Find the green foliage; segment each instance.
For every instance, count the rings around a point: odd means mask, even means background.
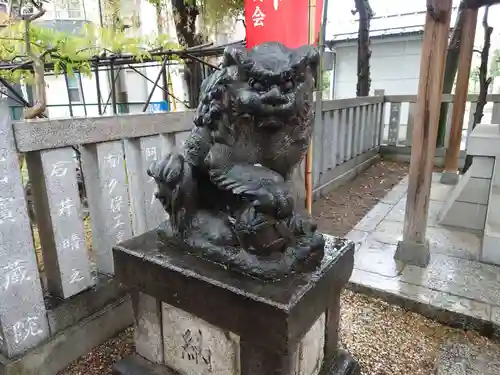
[[[101,28],[87,26],[81,35],[67,35],[50,28],[39,27],[34,23],[30,24],[29,38],[31,51],[33,55],[41,57],[45,63],[54,63],[54,73],[59,74],[66,73],[72,75],[75,70],[83,74],[91,74],[89,59],[103,51],[110,53],[126,53],[131,54],[139,61],[147,58],[151,59],[151,55],[148,51],[154,48],[173,49],[179,48],[167,40],[167,36],[152,39],[127,36],[125,32],[115,30],[114,27]],[[0,30],[0,60],[17,64],[30,60],[26,55],[25,26],[24,21],[18,21]],[[12,82],[22,82],[28,84],[33,83],[33,74],[27,69],[20,68],[13,70],[0,70],[0,76]]]
[[[205,25],[210,28],[213,28],[223,20],[230,18],[234,18],[243,13],[244,7],[244,0],[200,0],[200,5],[202,16],[204,20]]]
[[[476,93],[477,85],[479,81],[479,67],[477,66],[471,70],[469,78],[468,92],[471,94],[472,94]]]
[[[243,13],[244,7],[244,0],[184,0],[186,5],[197,5],[199,9],[201,18],[203,19],[205,27],[211,30],[215,29],[217,25],[220,25],[221,21],[235,18],[237,16]],[[166,2],[171,0],[148,0],[148,2],[158,8],[164,8]]]
[[[332,71],[323,71],[322,78],[322,87],[321,85],[322,90],[329,90],[331,85],[332,75],[333,77]]]
[[[500,76],[500,49],[495,49],[492,54],[491,56],[489,72],[489,75],[494,78]]]

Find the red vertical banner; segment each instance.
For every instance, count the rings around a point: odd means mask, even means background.
[[[262,43],[272,41],[278,41],[290,48],[294,48],[309,44],[309,4],[310,0],[245,0],[245,11],[246,33],[247,48],[251,48]],[[315,33],[318,35],[321,25],[323,10],[323,0],[316,0],[315,29]]]

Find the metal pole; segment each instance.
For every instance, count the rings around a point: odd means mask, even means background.
[[[112,97],[113,92],[111,89],[109,94],[103,110],[103,113],[105,113],[110,101]],[[113,78],[115,78],[112,82],[113,86],[114,85],[116,84],[116,80],[118,76],[117,75]],[[119,70],[121,69],[120,67]]]
[[[145,112],[150,103],[152,97],[155,89],[157,86],[160,79],[162,75],[162,70],[165,69],[166,64],[168,60],[167,59],[165,56],[160,71],[157,76],[153,87],[150,92],[148,96],[148,98],[144,106],[142,111]]]
[[[161,70],[162,72],[162,85],[164,89],[163,90],[163,99],[164,101],[168,101],[168,91],[167,86],[168,88],[168,83],[166,71],[166,66],[163,66]]]
[[[84,111],[84,115],[87,116],[87,112],[85,96],[83,88],[82,79],[80,73],[78,73],[78,79],[82,100]]]
[[[102,9],[102,5],[101,0],[98,0],[98,8],[100,24],[101,29],[104,25],[103,14]]]
[[[97,92],[97,96],[98,114],[101,115],[102,115],[102,99],[101,94],[100,83],[99,70],[98,59],[96,59],[95,68],[94,73],[95,71],[96,88]]]
[[[70,117],[73,117],[73,111],[71,99],[69,87],[68,82],[68,77],[66,72],[64,75],[65,80],[65,84],[68,97],[68,101],[69,107]]]
[[[110,65],[111,85],[111,98],[112,102],[113,114],[117,115],[117,110],[116,93],[115,86],[117,76],[118,78],[118,74],[117,74],[115,79],[114,68],[114,64],[112,59]]]

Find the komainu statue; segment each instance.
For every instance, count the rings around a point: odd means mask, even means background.
[[[172,153],[148,168],[148,174],[155,179],[157,186],[156,196],[170,217],[157,228],[161,241],[191,251],[231,269],[265,279],[275,279],[317,264],[324,256],[324,240],[309,215],[296,210],[291,190],[291,174],[305,156],[311,137],[314,113],[312,96],[319,55],[317,49],[309,45],[292,50],[277,42],[260,44],[249,51],[244,48],[228,47],[225,51],[220,69],[205,79],[201,86],[200,102],[196,111],[193,128],[180,153]]]

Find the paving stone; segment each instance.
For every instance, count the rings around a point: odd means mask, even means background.
[[[376,241],[391,244],[397,245],[398,241],[402,240],[403,236],[403,222],[392,221],[388,220],[383,220],[376,228],[372,233],[367,239],[372,239]]]
[[[481,248],[481,232],[460,230],[451,227],[437,226],[435,227],[428,227],[426,233],[431,249],[431,253],[445,254],[456,257],[475,260],[479,259]],[[398,215],[397,211],[391,212],[365,240],[373,240],[384,243],[393,244],[397,244],[403,237],[403,221],[391,221],[395,218],[398,219]],[[432,222],[432,217],[429,222]]]
[[[367,240],[359,249],[355,254],[355,262],[354,266],[355,268],[380,274],[386,276],[394,277],[400,274],[402,270],[400,265],[394,260],[394,254],[396,250],[396,245],[383,243],[372,240]]]
[[[355,268],[349,281],[352,283],[358,284],[363,286],[395,295],[428,305],[431,297],[436,292],[424,287],[407,283],[400,280],[396,277],[388,277],[375,273]]]
[[[491,179],[488,179],[471,177],[468,182],[457,199],[458,200],[463,202],[483,204],[488,204],[488,200],[490,188]]]
[[[362,220],[358,222],[354,229],[364,231],[373,231],[377,226],[386,216],[389,212],[394,206],[393,204],[378,203]]]
[[[385,218],[385,220],[401,222],[404,222],[404,219],[406,207],[406,200],[403,199],[398,202]],[[439,214],[443,206],[443,202],[439,201],[429,201],[429,207],[428,226],[434,226],[438,225],[437,220]]]
[[[453,190],[454,186],[450,185],[446,185],[438,182],[432,182],[431,187],[430,200],[432,200],[444,202],[451,192]]]
[[[475,300],[489,304],[500,306],[500,273],[498,267],[470,260],[448,256],[443,254],[432,254],[428,268],[421,268],[413,266],[406,266],[399,278],[403,281],[422,286],[435,290],[445,292]]]
[[[460,230],[455,228],[449,228],[440,226],[442,227],[432,227],[428,228],[426,233],[431,247],[431,253],[442,253],[452,256],[475,260],[479,258],[481,247],[481,236],[480,232]]]
[[[455,200],[451,205],[447,202],[449,206],[449,209],[448,206],[441,211],[438,220],[438,222],[442,225],[454,227],[461,229],[472,230],[485,230],[485,225],[487,210],[487,205],[459,201]]]
[[[473,163],[470,168],[472,176],[474,177],[487,179],[491,179],[493,171],[494,164],[495,158],[491,157],[486,157],[474,156]]]
[[[484,262],[493,264],[500,265],[500,236],[491,234],[493,233],[489,231],[490,226],[486,226],[484,236],[482,244],[481,259]],[[496,230],[494,234],[499,234]]]
[[[425,315],[458,326],[483,327],[484,322],[493,322],[500,338],[500,266],[480,262],[482,232],[473,230],[465,230],[437,224],[436,219],[444,202],[436,200],[430,200],[428,226],[426,234],[431,246],[431,259],[427,269],[407,265],[401,273],[393,257],[396,246],[403,236],[405,201],[406,197],[402,197],[373,230],[373,225],[391,204],[379,203],[348,236],[356,242],[355,267],[349,283],[353,289],[373,293],[394,303],[401,304],[411,309],[417,305],[416,310]],[[439,174],[433,174],[433,187],[438,186]],[[396,190],[401,191],[407,182],[402,180]],[[441,199],[445,189],[438,193],[433,197]]]
[[[406,184],[399,184],[393,187],[393,189],[387,193],[385,197],[380,200],[380,202],[388,204],[395,204],[399,202],[406,193],[408,188]]]
[[[485,303],[466,298],[453,295],[443,292],[434,292],[429,300],[429,303],[434,306],[450,311],[465,315],[467,315],[487,321],[490,319],[491,313],[491,306]]]
[[[441,173],[437,172],[433,172],[432,177],[432,183],[436,183],[440,181],[441,177]]]
[[[500,350],[498,346],[486,347],[473,344],[469,342],[456,342],[449,340],[441,347],[441,352],[437,358],[435,369],[435,375],[495,375],[500,374]]]

